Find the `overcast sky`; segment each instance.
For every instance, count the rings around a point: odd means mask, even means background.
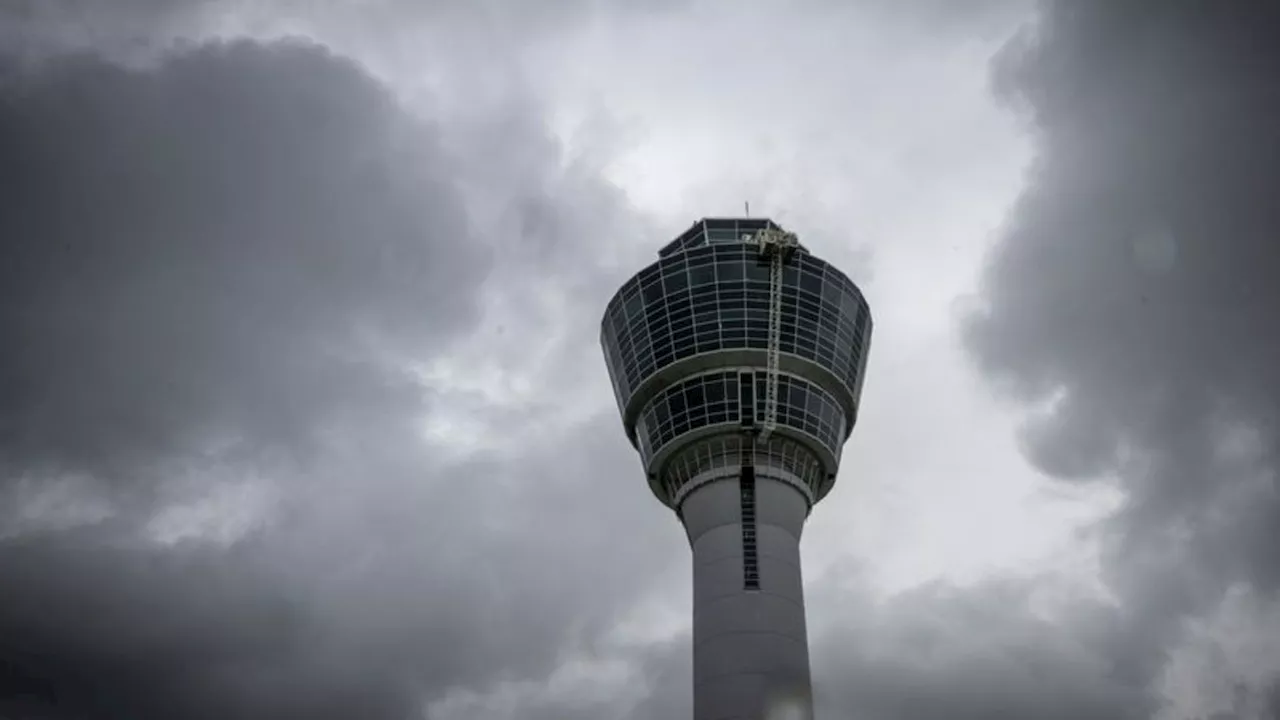
[[[813,512],[803,547],[818,716],[864,720],[1256,720],[1280,718],[1280,427],[1280,250],[1280,100],[1280,13],[1263,3],[1095,1],[588,1],[12,0],[0,5],[0,715],[42,720],[272,718],[656,720],[690,714],[690,556],[676,519],[652,498],[618,420],[597,341],[599,316],[616,287],[698,217],[750,211],[779,220],[863,287],[877,320],[864,403],[835,491]]]

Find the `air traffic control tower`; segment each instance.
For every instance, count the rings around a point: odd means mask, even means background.
[[[813,507],[833,488],[843,446],[856,422],[872,327],[869,307],[858,288],[839,270],[810,254],[792,235],[768,219],[703,219],[659,251],[659,259],[626,282],[608,303],[600,339],[626,433],[640,455],[651,491],[681,519],[693,552],[694,720],[807,720],[812,717],[809,662],[799,549],[802,526]]]

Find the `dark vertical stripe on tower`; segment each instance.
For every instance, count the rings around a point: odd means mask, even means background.
[[[755,423],[755,386],[753,373],[745,372],[739,374],[739,400],[740,420],[742,427],[752,427]]]
[[[759,590],[759,580],[756,531],[754,447],[754,437],[748,434],[741,445],[740,468],[740,517],[742,532],[742,545],[744,590]],[[756,398],[757,394],[756,372],[744,372],[739,375],[739,403],[741,424],[745,428],[753,428],[756,424]]]
[[[742,589],[753,591],[760,589],[760,561],[755,549],[755,465],[747,458],[742,463],[742,473],[738,480],[740,492],[742,515]]]

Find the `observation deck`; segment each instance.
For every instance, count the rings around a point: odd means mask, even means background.
[[[627,281],[609,301],[602,324],[601,340],[619,411],[628,437],[639,452],[653,493],[677,512],[683,499],[698,485],[738,471],[748,459],[759,473],[790,483],[804,494],[809,507],[826,495],[834,484],[843,446],[856,423],[872,328],[870,309],[860,290],[847,276],[797,243],[781,267],[780,283],[771,285],[771,266],[752,239],[763,231],[785,231],[766,218],[705,218],[660,249],[659,258]],[[770,317],[777,308],[776,426],[762,438],[769,375]]]

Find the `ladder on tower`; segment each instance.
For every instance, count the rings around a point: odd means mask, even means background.
[[[777,425],[780,341],[782,307],[781,298],[783,266],[791,260],[798,245],[797,235],[772,226],[757,232],[752,239],[757,248],[758,258],[761,262],[767,262],[769,269],[769,301],[768,330],[766,352],[766,376],[763,420],[758,437],[759,443],[767,442]]]

